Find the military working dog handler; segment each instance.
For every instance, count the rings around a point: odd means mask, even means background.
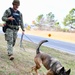
[[[2,15],[2,20],[6,22],[7,28],[5,34],[5,39],[7,42],[7,49],[8,55],[10,60],[13,60],[14,59],[13,52],[13,47],[15,44],[17,37],[17,33],[19,29],[19,26],[21,26],[22,32],[23,34],[25,30],[24,29],[23,21],[22,14],[19,10],[17,10],[20,5],[20,1],[18,0],[14,0],[12,3],[13,7],[11,8],[12,7],[9,8],[5,11],[3,17]]]

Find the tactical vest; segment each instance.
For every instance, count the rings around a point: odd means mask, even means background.
[[[15,25],[17,26],[20,25],[21,18],[20,13],[17,9],[16,13],[12,8],[9,8],[11,12],[11,13],[8,17],[12,16],[12,17],[16,19],[12,21],[11,20],[7,21],[6,20],[6,24]]]

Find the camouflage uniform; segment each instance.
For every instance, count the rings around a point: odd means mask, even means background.
[[[13,22],[12,25],[8,24],[9,28],[6,29],[5,35],[5,39],[7,42],[7,50],[9,55],[12,54],[13,54],[13,46],[15,45],[16,37],[17,39],[17,34],[19,26],[21,26],[22,31],[24,31],[23,21],[22,16],[22,14],[20,12],[21,16],[20,25],[15,26],[17,25],[13,25]],[[2,20],[6,22],[7,20],[8,22],[8,17],[11,13],[10,9],[7,9],[2,17]]]

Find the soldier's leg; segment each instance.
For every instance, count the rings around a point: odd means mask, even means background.
[[[14,29],[13,34],[13,47],[15,45],[17,37],[17,33],[18,31]]]
[[[16,40],[14,38],[13,41],[13,47],[15,44]]]
[[[6,31],[5,38],[5,39],[7,42],[7,47],[8,55],[12,55],[13,53],[13,30],[12,30],[8,28]]]
[[[9,57],[11,55],[13,55],[13,49],[12,42],[11,41],[7,41],[7,49]]]

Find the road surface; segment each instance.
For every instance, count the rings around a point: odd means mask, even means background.
[[[75,56],[75,44],[73,43],[65,42],[57,40],[52,39],[50,38],[46,38],[37,36],[25,34],[24,36],[24,40],[26,40],[30,41],[34,43],[38,43],[37,44],[42,40],[48,40],[48,42],[43,44],[45,46],[59,50],[65,52],[72,54],[74,54]],[[19,34],[18,37],[21,37],[21,34]]]
[[[37,36],[25,34],[23,39],[29,41],[30,41],[34,43],[38,43],[37,44],[42,40],[48,40],[48,42],[43,44],[45,46],[56,49],[60,51],[66,52],[72,54],[74,54],[75,56],[75,44],[73,43],[65,42],[57,40],[52,39],[50,38],[46,38]],[[19,39],[21,36],[20,32],[18,35]],[[0,31],[2,34],[2,30],[0,26]]]

